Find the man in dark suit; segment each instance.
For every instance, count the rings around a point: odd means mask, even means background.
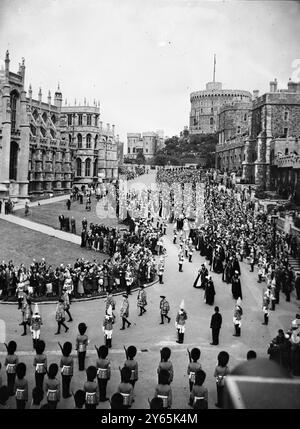
[[[214,345],[218,345],[219,343],[219,333],[221,328],[222,322],[222,317],[220,313],[219,312],[219,307],[217,306],[214,308],[215,312],[211,318],[210,328],[212,329],[212,343],[209,344]]]
[[[64,228],[64,215],[60,214],[62,215],[59,215],[60,230],[63,230]]]

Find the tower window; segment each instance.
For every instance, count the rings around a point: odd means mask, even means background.
[[[89,134],[87,134],[86,139],[86,146],[89,150],[91,147],[91,135]]]
[[[88,158],[87,160],[86,158],[85,165],[85,175],[86,177],[90,176],[91,162],[92,161]]]
[[[72,114],[68,114],[68,126],[71,126],[72,124]]]
[[[77,177],[80,177],[81,175],[82,167],[82,163],[80,158],[79,157],[76,161],[76,173]]]
[[[286,111],[284,113],[284,119],[286,122],[289,118],[289,113],[290,112]]]
[[[78,125],[80,125],[81,127],[82,123],[82,114],[79,114],[78,117]]]
[[[286,127],[284,128],[283,137],[287,137],[288,135],[288,128]]]
[[[213,123],[213,118],[211,116],[210,120],[210,124],[212,127]]]
[[[12,92],[10,97],[11,111],[11,131],[14,132],[16,128],[16,117],[17,99],[17,94],[14,92]]]
[[[88,114],[87,117],[87,125],[90,126],[91,124],[91,119],[92,119],[90,114]]]
[[[82,135],[80,134],[77,135],[78,149],[82,148]]]

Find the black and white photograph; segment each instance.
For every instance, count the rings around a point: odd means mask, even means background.
[[[275,410],[300,409],[300,1],[180,0],[0,0],[0,412],[16,419],[30,410],[87,410],[75,416],[97,415],[97,424],[114,424],[163,423],[201,424],[208,410],[215,410],[209,419],[222,418],[224,409],[234,418],[236,410]]]

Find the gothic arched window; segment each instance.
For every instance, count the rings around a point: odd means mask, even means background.
[[[82,162],[80,158],[79,157],[76,161],[76,173],[77,177],[80,177],[82,173]]]
[[[10,152],[10,156],[9,175],[9,179],[12,180],[17,180],[17,174],[18,154],[18,145],[16,142],[12,141],[11,143]]]
[[[85,176],[88,177],[90,176],[91,165],[91,161],[88,157],[88,159],[86,159],[85,164]]]
[[[91,147],[91,134],[87,134],[86,139],[86,145],[87,149],[90,149]]]
[[[16,91],[12,91],[11,95],[10,96],[11,114],[11,130],[13,133],[16,129],[16,117],[17,103],[18,95]]]
[[[77,135],[78,148],[82,148],[82,135],[80,134]]]

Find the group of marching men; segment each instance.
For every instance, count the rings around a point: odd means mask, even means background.
[[[99,402],[109,401],[106,395],[107,385],[111,377],[111,363],[108,355],[111,342],[109,335],[113,321],[112,305],[109,305],[103,328],[106,336],[106,344],[95,348],[97,352],[97,358],[95,364],[89,366],[86,370],[86,379],[82,388],[73,393],[71,387],[71,383],[74,372],[74,358],[72,354],[72,343],[68,341],[62,345],[58,343],[62,353],[59,364],[53,363],[49,365],[45,351],[46,343],[38,338],[35,343],[35,355],[33,359],[35,386],[32,391],[32,398],[30,409],[46,408],[56,409],[62,395],[64,399],[74,396],[75,408],[83,408],[90,409],[97,408]],[[7,380],[7,385],[2,385],[2,380],[0,372],[0,409],[10,408],[7,402],[10,396],[15,396],[17,409],[26,409],[29,395],[25,363],[19,362],[19,358],[16,352],[17,346],[16,341],[11,341],[6,345],[7,353],[4,364],[6,368]],[[112,395],[110,402],[112,408],[130,408],[134,401],[134,390],[135,384],[138,380],[138,363],[136,359],[137,349],[132,345],[126,349],[124,345],[126,357],[123,368],[119,367],[121,379],[116,393]],[[172,391],[171,384],[173,380],[174,374],[170,348],[165,347],[160,350],[161,359],[157,368],[158,380],[152,401],[148,400],[151,408],[162,409],[172,408]],[[188,404],[195,409],[208,409],[208,391],[204,384],[206,375],[198,361],[202,352],[197,348],[193,348],[189,354],[188,374],[190,395]],[[216,406],[223,407],[223,399],[224,379],[230,372],[228,367],[229,355],[223,351],[218,354],[218,363],[213,374],[216,379],[218,399]],[[86,324],[82,322],[78,326],[78,333],[75,343],[75,349],[77,353],[79,371],[84,371],[87,348],[89,343]],[[178,326],[181,318],[186,319],[185,311],[181,308]],[[60,368],[61,374],[61,383],[57,376]],[[180,334],[183,335],[184,328]],[[46,402],[42,405],[44,398]]]

